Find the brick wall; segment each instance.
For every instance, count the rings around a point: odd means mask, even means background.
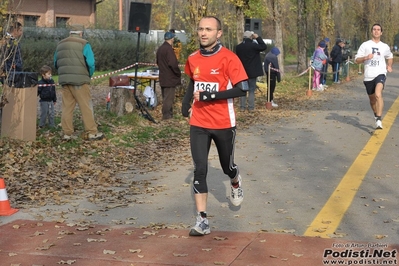
[[[57,18],[65,21],[67,25],[78,24],[84,25],[87,28],[93,28],[95,24],[95,4],[96,0],[25,0],[23,1],[13,1],[15,6],[10,6],[10,13],[18,15],[19,19],[23,24],[24,20],[24,16],[35,16],[38,18],[36,24],[37,27],[57,27]]]

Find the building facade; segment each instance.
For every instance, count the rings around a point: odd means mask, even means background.
[[[24,26],[33,27],[50,27],[65,28],[71,25],[79,24],[87,28],[94,28],[95,24],[95,15],[96,5],[102,2],[101,0],[15,0],[10,2],[9,12],[17,18]]]

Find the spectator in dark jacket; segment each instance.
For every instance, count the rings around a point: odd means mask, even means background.
[[[23,25],[19,22],[15,22],[10,26],[9,30],[6,34],[6,38],[7,40],[3,56],[3,60],[5,60],[4,65],[4,69],[7,75],[13,71],[19,72],[23,71],[23,63],[21,53],[20,38],[23,32]]]
[[[281,81],[281,77],[279,69],[279,65],[277,56],[280,54],[280,50],[276,47],[273,47],[269,53],[267,53],[264,62],[264,67],[266,75],[266,79],[268,83],[269,77],[270,74],[270,87],[269,94],[270,92],[270,97],[269,101],[272,103],[272,107],[278,107],[278,104],[274,102],[274,93],[276,85],[276,81],[279,82]],[[270,66],[270,73],[268,73],[269,71],[269,64]]]
[[[327,74],[328,70],[328,62],[327,63],[323,65],[323,67],[320,78],[320,84],[322,84],[324,88],[327,88],[326,81]],[[326,56],[328,60],[327,61],[329,61],[329,55],[328,44],[330,40],[327,36],[324,40],[325,44],[326,42],[326,47],[324,49],[324,53]]]
[[[164,42],[158,49],[156,55],[156,62],[159,68],[159,81],[161,88],[163,102],[162,105],[162,119],[165,120],[173,118],[173,104],[175,97],[175,91],[177,86],[181,85],[181,71],[179,68],[177,59],[173,49],[173,45],[175,34],[171,32],[166,32],[164,36]]]
[[[236,46],[236,53],[243,65],[248,76],[248,80],[249,90],[247,95],[240,98],[240,111],[245,111],[246,107],[247,96],[248,96],[248,110],[253,111],[255,107],[255,100],[256,80],[258,76],[263,76],[262,61],[261,63],[260,52],[266,50],[267,46],[259,35],[251,31],[245,31],[243,37],[243,42]]]
[[[47,118],[50,127],[55,127],[54,118],[55,113],[54,106],[57,102],[57,98],[55,88],[55,83],[52,77],[52,71],[51,67],[45,65],[40,69],[40,73],[42,78],[38,83],[38,93],[40,105],[40,115],[39,128],[44,128]]]
[[[340,65],[342,62],[343,58],[342,49],[344,46],[345,45],[343,40],[339,39],[338,39],[330,54],[332,67],[333,69],[333,82],[336,83],[340,83],[339,76]]]

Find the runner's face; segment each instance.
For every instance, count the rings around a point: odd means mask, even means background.
[[[377,25],[375,25],[372,29],[372,34],[373,38],[380,38],[382,34],[381,27]]]
[[[212,18],[204,18],[200,20],[199,25],[197,31],[200,43],[205,49],[210,49],[214,47],[217,43],[218,39],[221,37],[222,33],[221,28],[220,30],[217,22],[216,19]]]

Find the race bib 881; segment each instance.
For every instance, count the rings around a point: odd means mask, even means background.
[[[372,68],[373,67],[379,66],[379,60],[377,60],[371,59],[369,64]]]

